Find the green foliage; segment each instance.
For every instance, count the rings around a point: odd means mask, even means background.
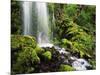
[[[40,61],[40,59],[37,55],[36,51],[34,49],[32,52],[32,62],[39,63]]]
[[[73,19],[75,18],[73,17],[69,17],[69,14],[71,15],[73,15],[69,13],[74,13],[76,12],[76,14],[78,13],[79,15],[80,13],[79,11],[80,9],[81,12],[81,8],[84,6],[72,5],[63,5],[63,6],[58,5],[58,9],[57,7],[56,9],[58,13],[60,15],[56,17],[56,32],[57,30],[56,34],[57,34],[56,36],[58,40],[61,39],[63,40],[59,42],[63,42],[59,44],[63,47],[68,48],[73,52],[77,52],[80,53],[80,57],[83,57],[85,55],[89,56],[89,57],[93,55],[94,51],[93,53],[94,41],[95,41],[94,36],[90,34],[79,25],[75,23]],[[67,13],[69,12],[66,12],[67,10],[70,11],[72,12]],[[68,15],[68,16],[65,16],[65,14]],[[60,8],[62,7],[62,9]],[[79,7],[79,10],[78,9]],[[65,10],[66,8],[66,11]],[[75,9],[75,12],[74,11]],[[76,15],[75,16],[76,18]]]
[[[27,35],[28,36],[18,35],[11,35],[11,48],[17,48],[30,47],[35,48],[36,47],[36,43],[35,38]]]
[[[93,68],[94,69],[96,69],[96,60],[93,60],[93,59],[89,61]]]
[[[62,47],[67,48],[71,48],[72,46],[72,42],[64,38],[63,40],[62,38],[62,44],[61,42]]]
[[[84,27],[82,28],[87,28],[89,33],[92,33],[92,35],[94,31],[95,33],[95,15],[96,17],[95,12],[96,10],[95,9],[96,7],[92,5],[93,6],[89,5],[81,5],[69,4],[71,5],[66,5],[64,6],[64,10],[65,14],[67,14],[70,19],[74,21],[73,22],[77,23],[78,25]]]
[[[66,18],[66,19],[61,22],[62,23],[57,22],[57,23],[62,25],[58,25],[59,29],[58,28],[59,32],[57,32],[58,35],[57,36],[61,35],[60,36],[60,37],[62,40],[60,44],[61,46],[65,48],[69,48],[71,51],[80,53],[80,57],[83,57],[85,55],[89,56],[89,57],[93,55],[94,51],[93,53],[93,47],[95,47],[94,44],[94,40],[95,42],[94,36],[88,33],[80,26],[75,23],[70,19]],[[58,39],[59,41],[59,38]]]
[[[88,31],[93,34],[94,31],[95,33],[95,26],[96,28],[95,23],[95,15],[96,17],[95,13],[96,9],[95,11],[95,6],[84,6],[81,11],[79,16],[77,17],[76,22],[77,24],[83,27],[89,28],[88,29]]]
[[[21,27],[22,23],[22,20],[21,15],[22,17],[21,12],[20,2],[15,0],[11,0],[11,34],[21,34],[22,32],[22,27],[21,29],[22,25]]]
[[[67,39],[62,39],[63,44],[65,44],[69,41]]]
[[[90,56],[91,55],[91,57],[93,53],[91,54],[91,52],[94,45],[93,44],[95,39],[93,39],[93,37],[89,34],[84,31],[81,27],[76,24],[72,22],[70,22],[67,26],[68,29],[66,33],[67,35],[65,42],[67,42],[68,39],[68,43],[69,42],[71,47],[68,48],[73,48],[70,50],[74,50],[75,53],[75,51],[80,53],[80,57],[83,57],[85,55]],[[63,43],[67,46],[68,44]]]
[[[68,4],[70,5],[65,5],[64,10],[66,14],[67,14],[69,18],[73,19],[75,15],[75,12],[77,14],[78,9],[78,5],[74,4]]]
[[[44,49],[43,49],[38,46],[37,45],[35,49],[34,49],[38,55],[42,55],[40,54],[44,52]]]
[[[51,60],[52,56],[52,55],[50,51],[45,51],[47,52],[43,53],[44,58],[47,60]]]
[[[59,68],[59,71],[73,71],[74,69],[74,68],[68,65],[65,65],[61,64]]]
[[[39,63],[40,61],[40,60],[36,53],[33,49],[34,48],[28,47],[24,47],[20,53],[18,53],[18,57],[17,58],[16,63],[12,64],[12,71],[16,73],[28,73],[32,71],[34,71],[34,65],[35,63]]]
[[[95,39],[93,39],[93,37],[89,34],[88,34],[79,26],[73,23],[71,23],[68,29],[67,34],[68,35],[72,36],[68,39],[71,40],[73,47],[74,50],[78,50],[81,54],[82,57],[85,53],[87,55],[91,54],[92,48],[93,48],[93,44]]]
[[[39,53],[37,52],[42,50],[40,49],[39,48],[36,43],[35,38],[30,36],[16,35],[12,35],[11,38],[11,48],[12,56],[10,57],[14,58],[12,60],[12,73],[27,73],[34,72],[35,68],[34,67],[35,65],[33,64],[37,64],[40,63],[40,59],[37,54]]]

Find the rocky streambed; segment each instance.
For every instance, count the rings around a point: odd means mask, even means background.
[[[58,55],[59,58],[58,63],[59,61],[61,65],[68,65],[74,69],[72,70],[79,70],[77,71],[84,70],[89,70],[93,69],[91,64],[89,64],[88,59],[83,58],[79,58],[78,53],[75,54],[77,55],[71,54],[71,52],[66,50],[65,48],[61,48],[58,46],[52,46],[52,48],[48,47],[43,48],[46,49],[50,50],[51,48],[51,52],[53,48],[57,54],[58,52],[57,56]],[[52,61],[51,63],[53,63]],[[55,55],[55,54],[54,53],[54,55]],[[55,59],[56,59],[56,58],[55,57]]]
[[[29,73],[38,73],[53,72],[74,71],[91,70],[95,69],[95,62],[93,62],[93,58],[88,56],[84,56],[83,58],[79,55],[81,54],[77,52],[73,52],[69,49],[62,48],[59,46],[50,45],[50,46],[48,45],[39,47],[36,42],[35,39],[35,38],[29,36],[13,35],[11,37],[11,70],[12,74],[16,74]]]

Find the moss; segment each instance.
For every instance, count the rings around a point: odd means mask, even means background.
[[[17,62],[24,63],[24,62],[28,62],[28,59],[29,61],[31,57],[30,57],[33,49],[29,47],[24,47],[20,53],[18,55]]]
[[[38,55],[42,55],[40,54],[44,52],[44,49],[39,47],[40,46],[36,46],[36,48],[34,49]]]
[[[40,48],[37,46],[35,45],[37,45],[34,37],[30,36],[16,35],[12,35],[11,38],[11,42],[12,56],[13,60],[12,58],[12,72],[17,73],[27,73],[34,72],[35,68],[34,69],[35,64],[41,63],[40,62],[40,58],[38,56],[39,50],[41,52],[42,51],[41,48]]]
[[[74,68],[68,65],[65,65],[61,64],[59,70],[60,71],[73,71],[74,69]]]
[[[37,55],[36,51],[33,50],[32,53],[32,62],[39,63],[40,63],[40,59]]]
[[[33,64],[40,63],[40,60],[36,53],[34,49],[30,47],[24,47],[22,51],[19,53],[18,52],[18,56],[15,64],[13,64],[13,70],[14,72],[23,73],[29,73],[29,71],[34,71],[33,67],[34,68],[33,66],[35,65]]]
[[[92,65],[93,69],[96,69],[96,60],[89,60],[89,63]]]
[[[52,56],[52,55],[50,51],[45,51],[47,52],[43,53],[44,58],[47,60],[51,60]]]
[[[12,35],[11,38],[11,48],[15,48],[26,47],[30,47],[35,48],[36,46],[36,42],[34,37],[30,36],[26,35],[28,36],[18,35]]]

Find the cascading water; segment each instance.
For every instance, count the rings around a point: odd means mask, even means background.
[[[49,46],[49,47],[53,45],[51,44],[50,43],[50,29],[48,17],[47,4],[45,3],[38,3],[37,1],[36,6],[37,15],[38,25],[38,31],[37,29],[38,37],[38,43],[40,46],[45,47]]]
[[[22,2],[23,14],[23,20],[24,26],[23,27],[24,31],[24,35],[31,35],[31,31],[32,25],[31,27],[32,19],[32,2]]]
[[[48,17],[47,4],[45,3],[36,2],[34,8],[35,12],[32,12],[33,8],[31,7],[35,4],[32,4],[35,2],[23,2],[22,6],[23,10],[23,15],[24,29],[23,28],[24,32],[24,35],[34,35],[33,32],[36,32],[37,36],[36,35],[37,41],[40,47],[51,47],[54,45],[50,44],[50,29]],[[33,22],[32,17],[34,14],[32,13],[35,13],[35,18],[36,16],[35,20],[37,21],[37,27],[34,25],[34,20]],[[33,30],[36,29],[38,30]],[[34,28],[35,26],[36,28]]]

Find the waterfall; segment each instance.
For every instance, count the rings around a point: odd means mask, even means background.
[[[37,2],[36,5],[37,17],[38,23],[38,27],[37,31],[38,35],[38,44],[41,46],[51,46],[50,41],[50,29],[48,16],[47,5],[46,3],[41,3]]]
[[[47,47],[47,46],[51,47],[52,45],[50,42],[50,36],[51,38],[50,34],[51,30],[50,31],[49,21],[47,7],[47,3],[45,3],[35,2],[35,4],[33,4],[34,2],[23,2],[22,6],[23,10],[23,21],[24,25],[23,23],[24,27],[23,25],[24,35],[34,35],[33,32],[36,32],[37,35],[36,36],[38,44],[40,47]],[[35,24],[34,26],[34,22],[36,21],[37,27]],[[32,10],[34,9],[36,11],[33,12]],[[35,17],[34,17],[31,16],[35,15]],[[33,17],[35,20],[35,21],[34,20],[33,22]],[[34,5],[34,7],[32,6]]]
[[[24,26],[23,27],[23,34],[26,35],[31,35],[31,29],[32,31],[31,27],[32,29],[31,23],[32,25],[32,2],[28,2],[24,1],[23,3],[22,1],[23,14],[22,12],[23,18],[23,22]]]
[[[49,22],[47,6],[47,3],[33,2],[22,2],[23,14],[22,12],[23,18],[23,29],[24,35],[32,35],[36,34],[36,36],[35,36],[37,39],[38,45],[41,47],[51,47],[54,45],[52,44],[51,43],[51,36],[53,39],[53,37],[50,26]],[[63,59],[64,57],[64,62],[62,63],[67,64],[68,64],[68,63],[72,65],[72,67],[76,70],[87,70],[87,67],[91,67],[91,66],[85,59],[81,58],[79,58],[72,56],[71,52],[66,51],[64,48],[60,48],[59,46],[54,46],[54,47],[61,55]],[[52,22],[55,26],[55,19],[54,15],[55,15],[53,10],[52,21]],[[68,56],[68,58],[65,57]],[[33,16],[34,14],[34,18]],[[53,27],[52,28],[53,30]],[[73,62],[70,62],[71,61]]]

